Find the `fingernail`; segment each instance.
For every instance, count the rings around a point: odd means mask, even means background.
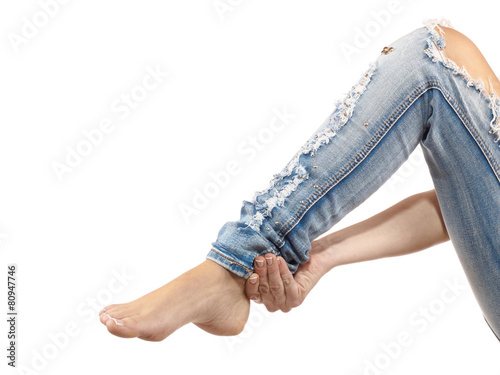
[[[281,257],[277,257],[277,262],[279,266],[280,262]]]
[[[268,265],[271,266],[272,264],[272,257],[265,257],[266,260]]]
[[[255,260],[256,263],[258,268],[262,268],[264,264],[264,260],[260,259],[259,260]]]
[[[249,280],[251,284],[255,284],[257,282],[257,278],[259,277],[256,276],[251,276],[249,279]]]

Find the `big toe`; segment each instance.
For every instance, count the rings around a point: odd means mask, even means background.
[[[123,338],[128,338],[137,337],[138,335],[136,327],[136,321],[132,318],[117,319],[112,317],[108,315],[106,318],[105,316],[103,324],[105,324],[109,332],[114,335]],[[100,319],[103,321],[103,318]]]

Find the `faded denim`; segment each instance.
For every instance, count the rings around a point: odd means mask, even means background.
[[[243,201],[240,220],[226,223],[221,229],[207,257],[240,276],[247,278],[253,271],[253,258],[270,252],[283,257],[293,273],[307,259],[311,241],[327,231],[382,186],[408,158],[417,145],[421,146],[430,171],[447,230],[487,322],[499,338],[500,333],[500,150],[498,141],[500,136],[500,101],[495,93],[488,94],[482,81],[474,79],[441,53],[446,43],[433,27],[444,21],[432,21],[400,38],[385,48],[344,98],[338,102],[330,115],[279,174],[275,175],[267,189],[257,192],[251,201]]]

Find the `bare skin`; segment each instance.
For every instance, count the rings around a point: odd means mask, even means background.
[[[132,302],[104,307],[99,319],[113,335],[126,338],[135,337],[151,341],[159,341],[165,339],[177,329],[191,322],[206,331],[218,335],[235,335],[242,331],[248,318],[249,310],[249,301],[245,294],[245,280],[236,276],[229,271],[210,260],[206,260],[196,267],[156,290]],[[401,236],[404,231],[400,227],[410,222],[396,220],[397,214],[391,224],[384,225],[384,220],[367,223],[363,222],[335,233],[311,244],[310,261],[302,265],[293,277],[287,269],[284,261],[280,261],[280,269],[276,268],[278,262],[274,255],[265,255],[272,261],[271,265],[256,268],[256,284],[246,283],[247,294],[255,299],[259,299],[272,311],[280,309],[289,311],[293,307],[300,305],[307,294],[322,276],[332,268],[338,265],[417,251],[445,239],[440,222],[434,210],[433,222],[435,226],[431,225],[431,220],[427,217],[418,223],[417,227],[436,231],[434,235],[425,237],[427,242],[420,242],[413,237]],[[475,45],[461,33],[449,28],[441,27],[447,42],[445,54],[460,66],[464,65],[473,77],[482,79],[491,91],[500,92],[500,83],[484,58]],[[265,257],[257,257],[256,266],[263,261]],[[386,226],[401,229],[390,231]],[[371,243],[378,243],[380,247],[372,247]],[[428,207],[428,215],[433,213]],[[283,295],[285,289],[288,294]]]
[[[446,44],[444,51],[445,56],[456,63],[460,67],[464,66],[472,78],[481,79],[484,83],[488,92],[491,93],[493,92],[500,93],[500,82],[489,64],[479,49],[468,37],[456,30],[445,26],[440,26],[441,30],[437,27],[435,29],[439,34],[445,38]]]
[[[320,279],[324,275],[335,267],[342,265],[383,258],[410,254],[449,240],[435,192],[431,190],[407,198],[377,215],[312,242],[309,261],[301,265],[293,276],[283,259],[270,254],[255,259],[255,273],[251,275],[245,286],[247,296],[258,303],[263,303],[270,312],[279,310],[287,312],[301,304],[307,295]]]
[[[421,250],[449,239],[441,214],[434,189],[421,195],[414,196],[367,220],[329,235],[311,243],[310,260],[300,266],[295,275],[291,274],[283,260],[279,261],[274,255],[270,254],[255,259],[255,273],[251,275],[245,286],[246,294],[257,303],[263,303],[269,311],[281,310],[286,312],[301,304],[307,295],[323,275],[336,266],[380,258],[407,254]],[[500,81],[479,49],[468,37],[456,30],[445,26],[439,26],[434,29],[447,41],[442,55],[453,61],[460,67],[464,67],[472,78],[482,80],[489,94],[500,93]]]
[[[249,301],[244,292],[244,279],[235,275],[221,266],[210,260],[206,260],[198,266],[183,274],[169,283],[138,299],[129,303],[106,306],[100,313],[100,320],[107,328],[109,332],[119,337],[128,338],[136,337],[149,341],[161,341],[184,325],[192,322],[205,331],[217,335],[236,335],[242,331],[249,315]]]

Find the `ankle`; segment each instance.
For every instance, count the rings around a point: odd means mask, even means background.
[[[240,294],[247,298],[244,291],[245,287],[246,279],[243,278],[230,271],[218,264],[212,261],[207,259],[200,265],[204,268],[207,273],[207,283],[215,288],[210,292],[217,293],[229,293],[238,295]]]

